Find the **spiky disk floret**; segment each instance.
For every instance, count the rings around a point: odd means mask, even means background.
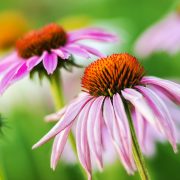
[[[22,38],[18,40],[16,44],[16,48],[18,52],[19,56],[20,56],[25,59],[29,58],[35,55],[39,56],[42,55],[43,52],[46,51],[50,52],[52,50],[50,49],[55,49],[61,46],[65,45],[66,41],[67,41],[67,37],[66,33],[62,27],[54,23],[53,23],[46,26],[41,29],[34,31],[31,32],[26,35]]]
[[[82,87],[92,95],[95,96],[111,96],[116,93],[120,93],[124,88],[127,88],[132,87],[139,84],[142,77],[143,77],[144,73],[144,69],[135,57],[132,56],[127,53],[122,53],[120,54],[114,54],[112,55],[98,60],[89,65],[85,70],[84,76],[82,78]]]

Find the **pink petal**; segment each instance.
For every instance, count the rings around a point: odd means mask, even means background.
[[[69,45],[67,46],[66,46],[60,49],[64,49],[62,50],[65,51],[73,55],[81,56],[82,57],[86,58],[90,58],[89,53],[85,50],[84,50],[77,46]]]
[[[98,57],[105,57],[105,55],[99,51],[94,48],[92,48],[88,46],[80,44],[78,44],[79,47],[85,50],[91,54],[92,54]]]
[[[175,83],[171,81],[165,80],[155,77],[142,77],[144,78],[140,81],[145,84],[152,85],[158,88],[162,88],[160,89],[165,92],[170,98],[180,104],[180,85]]]
[[[55,49],[51,50],[53,52],[62,59],[68,59],[70,56],[70,54],[62,50],[61,49],[60,47],[59,49]]]
[[[29,74],[29,72],[27,68],[26,63],[22,64],[22,65],[19,69],[15,75],[12,79],[12,82],[16,81],[22,78],[28,74]]]
[[[121,139],[122,147],[124,150],[124,151],[126,154],[129,161],[129,166],[133,167],[131,168],[135,170],[136,170],[136,166],[135,165],[133,156],[132,151],[132,143],[130,129],[127,117],[122,100],[119,94],[117,94],[113,96],[113,104],[116,120],[117,118],[117,124],[119,128],[119,134]]]
[[[87,28],[89,29],[84,29],[77,31],[68,33],[68,42],[74,42],[76,41],[88,39],[93,40],[109,42],[112,42],[117,40],[117,36],[113,34],[107,32],[102,29],[98,28]]]
[[[91,169],[92,171],[91,167],[92,169],[91,164],[91,159],[89,146],[87,136],[87,119],[84,119],[83,123],[82,121],[82,126],[80,130],[81,130],[82,134],[81,135],[81,140],[82,144],[80,144],[84,147],[82,147],[84,154],[86,164],[88,173],[90,176],[91,178]],[[86,110],[87,114],[88,114],[88,113]]]
[[[63,130],[73,122],[78,115],[79,113],[85,105],[90,99],[90,97],[86,96],[88,97],[85,97],[80,100],[78,100],[73,103],[69,105],[66,112],[60,121],[58,121],[56,125],[45,135],[42,139],[33,146],[33,150],[34,149],[40,146],[55,136]]]
[[[101,124],[102,134],[102,138],[103,154],[103,159],[104,163],[109,165],[114,163],[117,159],[117,155],[114,148],[112,141],[112,139],[109,134],[103,118],[102,113],[101,114]]]
[[[82,126],[82,124],[85,118],[86,120],[88,116],[87,111],[90,107],[91,103],[89,101],[79,114],[76,127],[76,144],[78,157],[80,162],[86,171],[88,171],[87,168],[86,162],[85,161],[84,150],[82,149],[83,143],[81,142],[82,130],[81,132]]]
[[[18,58],[19,60],[19,57],[16,51],[13,52],[13,53],[6,55],[8,56],[2,57],[0,59],[0,64],[6,62],[13,62],[15,58],[16,60]]]
[[[103,108],[103,117],[109,133],[112,138],[113,139],[114,139],[113,130],[113,126],[115,117],[113,108],[111,102],[110,98],[107,97],[105,100]],[[111,119],[113,120],[110,120]]]
[[[171,115],[173,120],[176,124],[176,126],[179,126],[180,120],[179,116],[180,114],[180,110],[179,106],[178,106],[173,102],[168,97],[165,93],[164,95],[164,92],[160,91],[160,89],[154,88],[152,88],[153,92],[154,90],[156,94],[161,98],[168,108],[169,111]]]
[[[67,109],[67,106],[64,107],[57,112],[46,116],[45,119],[46,122],[51,122],[56,121],[62,118],[62,117],[65,113]],[[77,101],[77,100],[80,101],[85,97],[89,96],[89,94],[83,92],[79,94],[77,98],[71,101],[71,103],[73,103]]]
[[[11,67],[11,68],[4,76],[0,83],[0,94],[1,94],[11,85],[13,77],[17,74],[19,70],[24,64],[24,62],[19,62],[19,64],[17,64]]]
[[[89,178],[91,178],[91,164],[89,148],[87,137],[87,120],[90,107],[94,100],[93,99],[89,101],[80,113],[78,119],[76,129],[76,135],[77,149],[78,157],[83,167],[87,173]]]
[[[94,34],[98,35],[103,34],[105,36],[110,36],[110,37],[113,35],[103,29],[98,27],[99,28],[95,27],[97,28],[93,27],[94,28],[90,27],[92,28],[86,28],[78,30],[72,31],[68,34],[73,34],[75,36],[86,34]]]
[[[138,140],[139,143],[143,153],[145,154],[149,154],[149,150],[146,145],[149,143],[149,139],[147,139],[147,122],[138,111],[134,108],[134,110],[132,114],[133,118],[133,121],[135,128]]]
[[[72,126],[72,124],[70,125],[65,129],[58,134],[56,136],[54,140],[52,151],[51,158],[51,167],[54,171],[55,169],[57,164],[64,149],[64,147],[67,141],[68,136]]]
[[[127,158],[125,153],[123,149],[120,141],[119,140],[119,134],[118,136],[119,131],[116,124],[116,120],[113,107],[111,101],[109,97],[106,97],[105,101],[104,102],[103,113],[103,117],[109,133],[112,139],[112,141],[118,153],[122,163],[125,168],[129,174],[133,174],[134,170],[132,168],[130,163],[128,161],[127,163]]]
[[[90,35],[82,35],[78,37],[71,37],[71,39],[69,39],[69,43],[70,43],[82,40],[93,40],[103,42],[112,42],[117,40],[114,38],[109,37],[105,37],[97,35],[92,35],[88,34]]]
[[[146,119],[144,119],[140,113],[135,109],[134,110],[133,114],[132,112],[133,117],[133,121],[135,125],[135,129],[137,133],[139,143],[143,153],[144,154],[147,156],[151,156],[154,155],[155,151],[155,145],[158,140],[162,141],[162,137],[159,132],[160,131],[156,131],[156,129],[148,123]]]
[[[1,73],[8,70],[9,69],[13,66],[14,66],[20,63],[21,61],[17,54],[18,53],[13,53],[0,60],[0,71]]]
[[[65,113],[67,109],[66,105],[64,108],[63,108],[59,111],[55,113],[45,116],[45,121],[48,122],[53,122],[58,120],[62,118],[62,117]]]
[[[121,91],[124,98],[132,103],[132,104],[145,118],[146,119],[152,124],[155,126],[156,126],[156,118],[151,108],[147,103],[145,98],[144,98],[142,94],[135,90],[133,89],[127,88],[122,91]]]
[[[26,64],[29,71],[30,71],[41,62],[42,62],[43,59],[45,55],[45,53],[43,53],[43,55],[39,57],[35,56],[28,59]]]
[[[175,153],[177,150],[176,143],[176,139],[174,126],[173,121],[168,109],[164,103],[158,95],[154,92],[148,88],[143,87],[139,86],[136,87],[143,93],[147,100],[149,104],[153,110],[157,117],[157,127],[158,125],[160,129],[165,135],[172,145],[174,149]]]
[[[105,136],[105,132],[103,132],[103,129],[106,128],[104,123],[102,111],[103,103],[104,99],[103,97],[102,104],[99,105],[99,112],[96,118],[94,126],[94,133],[95,145],[97,153],[97,157],[99,158],[99,169],[102,170],[103,166],[103,158],[102,156],[105,150],[104,148],[103,139]],[[108,150],[111,149],[110,147]],[[107,134],[107,131],[106,132]]]
[[[49,54],[50,53],[46,53],[45,57],[44,55],[43,63],[44,67],[46,70],[48,74],[53,74],[53,73],[55,70],[57,66],[58,62],[57,55],[53,53]]]
[[[92,153],[95,157],[96,158],[99,169],[102,170],[103,166],[102,157],[102,146],[101,141],[102,137],[101,126],[101,119],[100,117],[102,109],[102,105],[104,98],[102,97],[98,97],[93,103],[91,106],[88,117],[87,124],[87,135],[88,139],[89,147]]]

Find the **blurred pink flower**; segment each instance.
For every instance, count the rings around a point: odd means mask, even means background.
[[[171,54],[174,54],[180,51],[180,14],[177,12],[172,12],[166,16],[158,22],[149,28],[140,36],[135,45],[135,53],[140,56],[142,57],[146,57],[150,55],[155,52],[162,51],[167,52]]]
[[[143,152],[148,154],[149,152],[153,150],[155,140],[159,140],[159,134],[161,135],[170,142],[175,152],[177,151],[176,143],[177,139],[176,134],[176,129],[171,115],[167,106],[164,102],[160,93],[156,93],[159,91],[169,99],[180,104],[180,85],[173,82],[155,77],[144,76],[144,69],[139,63],[136,58],[126,53],[121,54],[115,54],[98,60],[89,65],[86,69],[83,76],[82,81],[83,92],[68,105],[58,112],[54,114],[47,116],[47,121],[56,119],[60,119],[55,126],[37,143],[32,147],[37,148],[54,137],[54,140],[51,159],[51,167],[55,168],[67,141],[69,133],[75,124],[76,136],[76,144],[79,161],[88,174],[89,179],[91,179],[92,171],[92,162],[96,161],[100,171],[103,167],[103,155],[104,151],[102,139],[104,139],[103,128],[107,130],[106,134],[111,137],[111,142],[116,150],[124,167],[129,174],[133,174],[136,168],[132,151],[132,142],[130,129],[128,119],[126,112],[125,104],[128,104],[131,111],[134,125],[140,146]],[[159,133],[154,134],[154,130]]]
[[[48,75],[52,74],[59,66],[63,66],[63,62],[67,62],[71,55],[77,55],[86,58],[90,58],[90,55],[94,55],[98,57],[102,57],[104,55],[96,49],[85,45],[79,41],[83,40],[93,40],[103,42],[114,42],[117,38],[116,36],[104,31],[103,29],[93,28],[82,29],[75,31],[69,32],[65,32],[64,29],[56,24],[51,24],[46,26],[39,30],[30,32],[21,39],[18,40],[16,44],[16,50],[11,54],[5,58],[0,61],[0,70],[1,74],[5,73],[0,83],[0,93],[3,93],[11,84],[27,75],[36,68],[41,68],[45,69]]]

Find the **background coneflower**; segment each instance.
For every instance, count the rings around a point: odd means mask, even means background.
[[[44,72],[49,76],[56,72],[59,79],[58,67],[63,67],[67,68],[68,65],[76,65],[72,58],[73,55],[77,55],[86,58],[90,58],[90,55],[94,55],[100,57],[104,55],[94,48],[87,46],[79,42],[86,39],[104,42],[114,42],[117,37],[101,29],[95,28],[91,28],[83,29],[71,32],[67,32],[60,26],[54,23],[53,23],[46,26],[39,30],[33,31],[27,34],[22,38],[17,41],[16,45],[16,49],[13,53],[1,60],[0,65],[0,71],[4,74],[2,79],[0,83],[0,93],[2,94],[11,84],[25,76],[30,73],[37,72],[39,73]]]
[[[170,54],[175,54],[180,51],[180,14],[179,10],[172,12],[167,15],[164,17],[158,22],[150,27],[144,32],[142,33],[135,44],[135,53],[140,56],[142,57],[146,57],[156,52],[166,52]]]

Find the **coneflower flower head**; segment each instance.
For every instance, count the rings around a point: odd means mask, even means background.
[[[133,88],[134,86],[139,84],[144,74],[144,69],[139,63],[135,57],[131,56],[125,53],[120,55],[118,54],[114,54],[108,57],[102,58],[101,59],[96,61],[87,67],[85,71],[84,75],[82,79],[82,87],[83,87],[85,91],[87,91],[93,96],[112,96],[117,93],[121,93],[121,91],[125,88]]]
[[[30,57],[36,56],[40,56],[46,51],[50,53],[52,49],[55,49],[59,47],[64,46],[67,41],[67,35],[63,28],[60,26],[56,24],[52,24],[48,25],[39,30],[33,31],[27,34],[22,38],[17,41],[16,46],[17,51],[19,56],[25,59],[32,58]]]
[[[127,107],[132,116],[133,122],[139,143],[141,148],[144,153],[148,152],[146,145],[149,143],[149,133],[146,137],[147,129],[151,128],[158,133],[163,135],[172,145],[175,151],[177,151],[176,144],[175,127],[170,113],[162,98],[161,93],[165,94],[171,100],[180,103],[180,85],[173,83],[173,82],[153,77],[144,76],[145,72],[143,68],[136,58],[127,53],[115,54],[99,59],[88,66],[85,71],[82,81],[83,92],[70,104],[55,114],[49,116],[49,120],[60,118],[55,126],[36,144],[32,147],[34,148],[38,147],[52,138],[55,137],[52,152],[51,163],[51,167],[55,168],[68,137],[68,135],[73,125],[75,126],[76,132],[76,143],[77,151],[80,162],[88,174],[90,180],[92,172],[91,162],[95,159],[100,169],[103,167],[103,152],[102,137],[103,139],[102,129],[106,128],[109,135],[123,165],[129,174],[133,174],[136,170],[136,166],[132,150],[133,145],[132,140],[132,136],[127,111]],[[142,134],[144,135],[142,139]],[[153,142],[157,140],[156,138]]]
[[[36,72],[40,73],[42,72],[48,76],[53,74],[57,70],[61,67],[68,68],[68,65],[72,65],[79,66],[74,63],[72,56],[76,55],[80,56],[84,58],[89,58],[93,55],[100,57],[104,55],[96,49],[83,44],[80,40],[94,40],[102,42],[114,42],[117,38],[116,36],[105,31],[101,29],[95,28],[90,28],[78,30],[70,32],[66,32],[62,27],[54,23],[52,23],[38,30],[36,30],[26,34],[25,36],[18,40],[16,44],[16,48],[15,52],[0,61],[0,72],[6,73],[0,83],[0,93],[3,93],[6,88],[15,81],[22,78],[27,74]]]

